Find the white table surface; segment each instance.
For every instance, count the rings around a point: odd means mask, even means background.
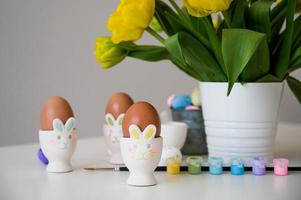
[[[96,138],[84,139],[78,140],[78,146],[72,161],[75,168],[74,172],[58,174],[46,172],[45,166],[38,161],[36,156],[39,145],[35,144],[4,147],[0,147],[0,200],[61,200],[109,200],[113,199],[124,200],[128,199],[151,200],[157,200],[161,199],[168,200],[201,199],[199,200],[210,199],[246,199],[301,200],[301,172],[290,172],[289,176],[285,177],[277,177],[271,172],[264,176],[255,176],[248,172],[243,176],[233,176],[226,172],[220,176],[214,176],[205,171],[200,175],[190,175],[184,172],[179,175],[169,175],[164,172],[155,172],[158,183],[156,186],[148,187],[131,187],[126,184],[126,180],[128,176],[128,172],[105,171],[88,171],[81,169],[85,166],[91,164],[106,163],[107,158],[106,154],[104,141],[102,137]],[[285,124],[279,126],[276,144],[276,155],[290,158],[295,161],[301,161],[301,125]]]

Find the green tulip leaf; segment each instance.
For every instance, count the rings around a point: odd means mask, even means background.
[[[238,79],[239,76],[243,71],[247,65],[262,42],[266,40],[265,34],[259,33],[254,31],[243,29],[224,29],[222,33],[222,51],[223,57],[227,71],[228,80],[229,84],[228,91],[228,95],[229,95],[234,84]]]
[[[226,81],[226,77],[223,74],[222,70],[216,62],[215,58],[209,53],[207,48],[201,43],[196,39],[190,35],[184,32],[180,32],[165,41],[165,45],[170,54],[177,58],[181,62],[186,64],[186,70],[190,71],[190,73],[197,74],[199,81]]]
[[[166,48],[158,46],[146,45],[142,45],[144,46],[138,46],[134,49],[131,51],[129,51],[128,56],[131,57],[142,60],[147,61],[153,62],[155,61],[159,61],[163,60],[168,59],[168,53],[166,49]]]
[[[194,31],[195,32],[199,34],[205,36],[203,37],[207,37],[207,33],[205,28],[203,24],[200,19],[201,18],[195,17],[193,16],[188,13],[187,8],[186,10],[183,6],[183,14],[185,14],[187,18],[191,19],[190,20],[190,24],[192,27]]]
[[[199,77],[198,72],[193,71],[193,70],[185,61],[181,47],[179,42],[178,35],[179,34],[176,34],[172,36],[165,40],[165,46],[170,55],[169,56],[171,61],[182,71],[189,75],[198,80],[201,80],[201,77]]]
[[[282,82],[282,80],[275,76],[271,74],[266,74],[268,75],[265,75],[257,80],[256,82]]]
[[[180,33],[179,35],[180,43],[182,48],[183,54],[185,61],[197,71],[202,73],[203,81],[226,81],[226,77],[222,78],[223,77],[223,73],[216,60],[208,51],[209,50],[197,40],[195,39],[191,36],[185,33]]]
[[[247,28],[258,32],[265,33],[269,42],[271,35],[271,28],[270,13],[270,9],[273,2],[274,1],[264,1],[260,0],[262,1],[257,1],[253,3],[249,9],[247,10],[246,15],[247,24]]]
[[[289,74],[290,73],[301,68],[301,46],[295,50],[292,56],[290,66],[287,73]]]
[[[284,79],[287,74],[288,68],[290,63],[291,49],[293,40],[294,26],[294,17],[296,5],[296,0],[288,0],[287,3],[288,6],[286,16],[286,28],[283,34],[283,38],[276,54],[276,60],[275,65],[273,71],[274,74],[281,79]]]
[[[258,47],[254,53],[254,54],[240,75],[239,78],[240,81],[249,82],[256,80],[265,75],[269,72],[270,66],[270,58],[268,45],[265,39],[260,41],[261,42]]]
[[[229,9],[223,12],[224,15],[226,20],[229,27],[227,28],[245,28],[246,24],[245,23],[245,10],[246,4],[245,6],[245,1],[234,1],[231,4]]]
[[[288,75],[287,79],[286,79],[289,86],[292,91],[299,102],[301,105],[301,82],[293,77],[289,76]]]
[[[291,60],[292,65],[294,65],[298,64],[298,61],[301,57],[301,45],[300,47],[296,49],[292,55]]]
[[[293,49],[295,49],[301,46],[301,15],[297,17],[294,22],[293,38]]]
[[[160,0],[156,0],[155,5],[155,16],[159,23],[161,27],[168,36],[174,35],[176,32],[172,27],[172,26],[166,16],[166,13],[168,13],[174,17],[172,18],[178,18],[177,14],[170,8],[167,4]]]

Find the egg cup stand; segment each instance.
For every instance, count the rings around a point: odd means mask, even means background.
[[[49,162],[47,166],[47,170],[48,172],[59,173],[69,172],[73,170],[73,168],[71,164],[71,157],[73,154],[75,150],[77,141],[76,134],[76,130],[74,130],[69,134],[71,134],[71,138],[69,143],[60,143],[56,141],[58,136],[55,132],[56,131],[46,131],[40,130],[39,133],[40,146],[44,154],[47,158]],[[64,136],[59,136],[62,137]]]
[[[123,159],[121,155],[121,151],[120,153],[115,153],[111,155],[110,159],[110,163],[116,165],[123,164],[123,162],[124,164]]]
[[[105,139],[106,144],[108,148],[108,153],[109,151],[110,158],[109,162],[112,164],[117,165],[124,164],[123,159],[121,154],[120,145],[120,141],[121,135],[119,135],[119,138],[114,140],[113,141],[111,134],[116,134],[114,133],[108,133],[110,132],[110,128],[109,126],[105,124],[103,128]],[[113,131],[112,129],[111,131]],[[121,127],[120,128],[121,130]]]
[[[133,139],[131,138],[121,138],[120,143],[121,147],[121,151],[125,164],[129,170],[130,172],[129,179],[128,177],[127,183],[128,185],[137,186],[147,186],[156,185],[156,180],[154,175],[154,171],[160,161],[162,150],[163,143],[161,137],[157,137],[159,138],[154,138],[150,141],[150,144],[155,151],[150,157],[141,159],[137,157],[131,153],[131,149],[133,144]]]
[[[163,147],[161,159],[159,165],[162,166],[166,166],[168,158],[172,157],[176,157],[181,160],[182,156],[182,154],[180,150],[183,146],[185,142],[187,134],[187,124],[185,123],[180,122],[168,121],[169,122],[162,123],[161,126],[161,136],[163,139]]]

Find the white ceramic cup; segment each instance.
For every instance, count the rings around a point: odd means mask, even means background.
[[[185,142],[187,135],[187,124],[180,122],[175,122],[172,121],[161,124],[161,136],[163,139],[163,150],[161,160],[159,164],[161,166],[166,166],[168,158],[173,157],[178,157],[181,161],[182,155],[180,149],[182,148]]]
[[[111,155],[110,154],[110,158],[109,162],[112,164],[124,164],[121,153],[120,146],[120,139],[122,136],[123,135],[122,128],[121,126],[110,126],[105,124],[103,128],[106,144]]]
[[[47,166],[47,171],[50,172],[55,172],[60,173],[65,172],[69,172],[73,169],[70,161],[72,156],[75,151],[76,146],[77,142],[76,131],[75,129],[70,132],[66,133],[59,133],[55,131],[46,131],[40,130],[39,133],[39,139],[41,148],[44,154],[47,158],[49,162]]]
[[[150,186],[156,184],[156,180],[154,175],[154,171],[158,164],[160,160],[162,152],[163,141],[161,137],[154,138],[146,143],[146,148],[142,147],[143,151],[139,151],[140,148],[137,144],[132,138],[124,138],[122,137],[120,141],[121,151],[123,159],[130,172],[130,175],[127,181],[128,184],[134,186]]]
[[[169,122],[168,122],[161,124],[161,136],[163,139],[163,146],[175,147],[180,150],[183,146],[185,142],[187,134],[187,124],[180,122],[175,122],[171,121]]]

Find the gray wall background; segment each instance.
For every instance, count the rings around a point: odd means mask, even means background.
[[[0,146],[32,142],[38,142],[39,112],[44,101],[51,96],[58,95],[65,97],[70,102],[76,115],[81,137],[100,136],[102,127],[104,110],[107,98],[116,91],[124,91],[128,93],[136,100],[146,100],[152,102],[160,112],[167,108],[165,104],[166,98],[171,94],[189,93],[197,83],[168,62],[148,63],[128,58],[113,69],[106,71],[102,70],[95,62],[93,54],[94,43],[96,35],[107,35],[105,25],[108,17],[118,4],[119,0],[4,0],[0,0]],[[288,89],[286,88],[281,109],[281,120],[301,123],[301,107]],[[154,41],[145,34],[143,43],[150,43]],[[301,78],[300,71],[296,76]]]

